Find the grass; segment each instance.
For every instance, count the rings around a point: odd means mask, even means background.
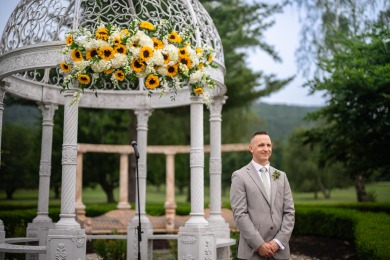
[[[329,204],[352,203],[357,202],[355,188],[351,186],[351,187],[344,189],[338,189],[332,190],[330,199],[324,199],[321,193],[318,193],[318,199],[315,199],[313,193],[305,193],[293,192],[295,204]],[[0,203],[2,206],[13,205],[37,205],[38,195],[38,190],[18,190],[14,195],[14,200],[6,200],[4,192],[0,194]],[[390,202],[390,182],[377,182],[368,184],[366,186],[367,191],[375,193],[377,202]],[[98,186],[95,188],[85,188],[83,191],[83,201],[86,206],[96,204],[106,204],[106,197],[101,188]],[[162,204],[163,205],[165,201],[165,189],[164,185],[159,188],[152,186],[147,186],[147,194],[146,203]],[[186,190],[183,195],[176,192],[175,198],[176,204],[185,204],[187,195]],[[224,207],[229,206],[229,193],[226,189],[222,197],[222,202]],[[60,206],[60,199],[54,199],[54,193],[51,192],[50,197],[50,206]],[[205,196],[204,200],[206,207],[209,203],[209,188],[205,186]],[[119,189],[116,189],[114,193],[115,200],[118,201]]]

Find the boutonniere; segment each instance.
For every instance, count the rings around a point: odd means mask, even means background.
[[[280,172],[277,170],[272,174],[273,180],[277,180],[280,176]]]

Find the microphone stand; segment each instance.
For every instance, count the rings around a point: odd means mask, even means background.
[[[136,161],[136,182],[137,194],[138,212],[138,225],[137,229],[138,241],[138,260],[141,260],[141,248],[140,244],[142,240],[141,220],[140,201],[139,181],[139,175],[138,164],[139,154],[136,145],[137,145],[135,141],[133,141],[132,144],[134,150]]]

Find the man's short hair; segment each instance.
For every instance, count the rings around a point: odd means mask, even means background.
[[[254,133],[253,133],[251,137],[250,138],[250,143],[254,137],[258,135],[269,135],[267,131],[258,131]]]

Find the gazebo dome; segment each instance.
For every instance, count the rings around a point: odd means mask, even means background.
[[[40,1],[30,0],[21,0],[10,17],[2,35],[0,49],[0,79],[9,83],[7,91],[23,98],[39,101],[49,101],[55,104],[64,104],[64,97],[60,92],[61,88],[60,84],[63,78],[58,67],[59,62],[63,60],[63,56],[60,52],[64,45],[65,33],[80,26],[96,27],[99,21],[108,22],[125,27],[131,19],[136,18],[147,21],[154,22],[164,19],[175,25],[175,29],[186,28],[195,29],[195,35],[191,40],[193,45],[209,45],[216,50],[214,60],[219,67],[215,69],[208,69],[208,72],[217,85],[213,95],[223,95],[226,91],[224,80],[225,72],[223,50],[220,38],[211,18],[199,1],[141,0],[136,1],[128,0],[97,1],[87,0],[44,0]],[[79,104],[82,107],[132,109],[141,105],[156,108],[189,105],[189,91],[186,87],[179,91],[176,101],[172,102],[168,94],[160,98],[160,93],[155,92],[149,99],[147,90],[138,86],[134,88],[129,88],[124,90],[110,89],[99,90],[99,96],[97,100],[92,91],[86,91]]]

